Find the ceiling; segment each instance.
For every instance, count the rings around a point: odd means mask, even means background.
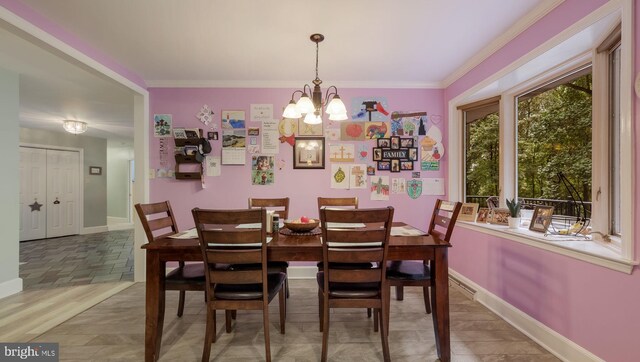
[[[396,1],[374,0],[328,1],[281,0],[277,2],[248,0],[92,0],[21,0],[27,6],[138,75],[150,86],[300,87],[314,78],[315,46],[308,38],[311,33],[321,33],[326,36],[319,49],[319,77],[328,83],[344,87],[444,87],[461,74],[460,70],[488,49],[495,47],[495,41],[531,14],[547,10],[557,0],[410,0]],[[131,91],[116,83],[36,42],[5,23],[0,29],[0,66],[21,72],[21,120],[29,127],[73,117],[87,121],[92,129],[130,137],[133,104]]]

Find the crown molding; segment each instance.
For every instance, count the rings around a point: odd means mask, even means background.
[[[448,87],[500,49],[555,8],[561,4],[565,0],[546,0],[535,8],[534,10],[521,19],[508,30],[495,39],[480,52],[475,55],[465,62],[462,66],[445,78],[442,82],[442,88]]]
[[[297,89],[309,81],[243,81],[231,80],[227,81],[211,80],[146,80],[148,88],[278,88]],[[327,81],[323,81],[324,84],[329,84],[341,88],[405,89],[443,89],[442,82],[359,82],[355,81],[351,82],[347,81],[337,82]]]

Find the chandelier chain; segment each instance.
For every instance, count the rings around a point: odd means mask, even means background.
[[[319,48],[319,44],[320,43],[316,42],[316,65],[315,69],[316,73],[316,79],[320,79],[318,77],[318,68]]]

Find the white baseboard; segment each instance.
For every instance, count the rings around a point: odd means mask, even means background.
[[[111,226],[117,224],[128,224],[129,222],[128,218],[107,216],[107,226]]]
[[[287,272],[288,278],[293,279],[316,279],[316,276],[318,269],[316,266],[291,266],[287,268]]]
[[[21,278],[17,278],[0,283],[0,299],[4,298],[22,291],[23,289],[23,282]]]
[[[108,231],[124,230],[128,230],[133,229],[134,226],[133,223],[123,223],[125,224],[120,224],[108,225]]]
[[[605,360],[598,357],[584,348],[526,314],[467,278],[451,269],[449,271],[451,276],[466,284],[476,290],[475,300],[482,304],[510,324],[546,349],[560,359],[564,361],[596,361],[600,362]]]
[[[105,232],[109,231],[107,225],[102,225],[104,226],[87,227],[83,228],[80,232],[81,235],[91,234],[96,233]]]

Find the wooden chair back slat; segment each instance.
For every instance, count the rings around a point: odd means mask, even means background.
[[[364,269],[354,270],[332,269],[329,274],[329,282],[346,283],[368,283],[381,282],[382,278],[381,273],[379,269]]]
[[[364,243],[366,244],[374,242],[384,242],[386,235],[386,230],[379,227],[367,230],[362,228],[350,229],[327,229],[327,236],[331,243]]]
[[[210,263],[231,264],[259,264],[262,260],[262,256],[261,249],[231,250],[219,249],[217,248],[213,250],[207,250],[207,257]]]
[[[262,273],[262,269],[256,269],[254,270],[240,270],[236,271],[232,270],[227,270],[223,271],[217,270],[210,270],[209,275],[212,284],[258,284],[263,282]]]
[[[244,246],[241,244],[261,244],[261,229],[245,229],[240,228],[232,230],[202,230],[202,240],[207,243],[211,247],[228,246],[228,244],[238,244],[235,246]],[[215,245],[217,244],[223,244],[221,245]]]
[[[169,201],[164,201],[162,202],[147,204],[136,204],[135,208],[146,235],[148,242],[153,242],[161,238],[177,233],[178,229],[173,212],[170,205]]]
[[[380,244],[380,247],[374,249],[366,248],[368,249],[354,248],[336,248],[336,249],[329,247],[328,253],[329,263],[365,263],[369,262],[373,260],[382,260],[383,256],[383,252],[381,248],[382,244]]]
[[[333,198],[321,197],[317,197],[318,211],[320,215],[320,209],[324,207],[328,207],[349,208],[358,209],[358,197],[341,197]]]
[[[283,198],[248,198],[248,204],[249,208],[265,208],[270,210],[273,209],[278,216],[282,219],[288,219],[289,215],[289,197]]]
[[[462,205],[462,202],[454,202],[437,199],[432,216],[428,232],[430,234],[435,234],[441,237],[442,240],[449,242]]]

